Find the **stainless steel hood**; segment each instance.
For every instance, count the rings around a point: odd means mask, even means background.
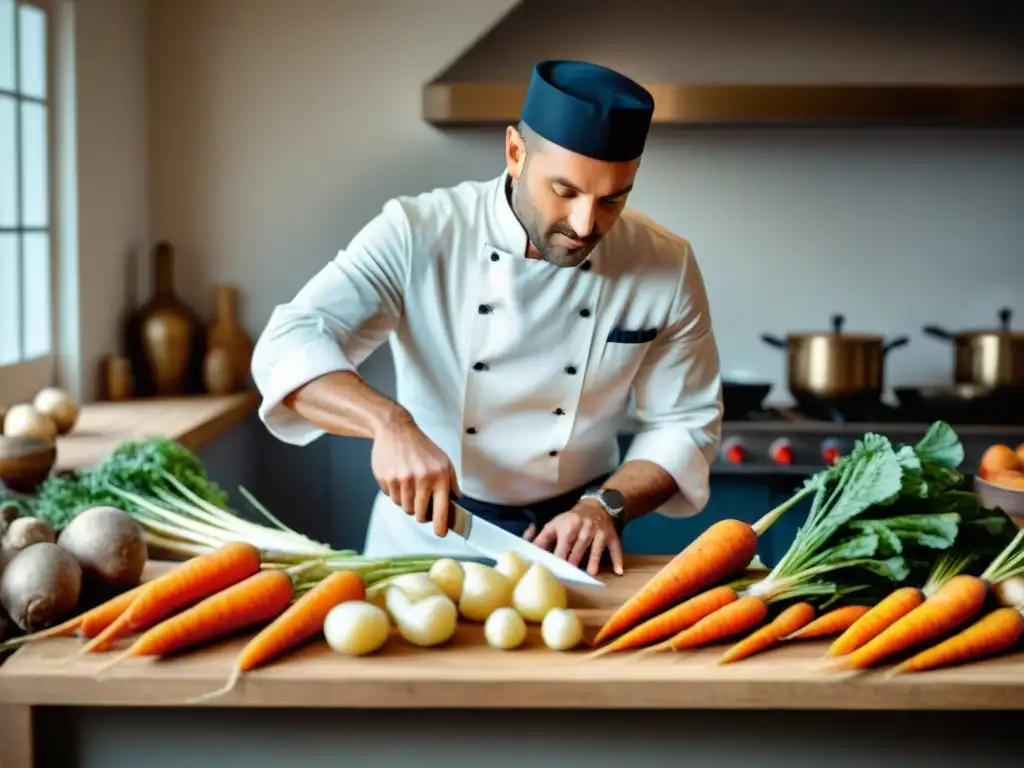
[[[824,84],[820,85],[754,84],[704,84],[667,83],[647,85],[655,99],[654,124],[692,126],[746,125],[823,126],[922,125],[930,126],[1007,127],[1024,126],[1024,83],[998,84]],[[518,118],[527,86],[526,82],[446,82],[442,79],[424,86],[422,107],[424,120],[438,127],[481,126],[514,123]]]

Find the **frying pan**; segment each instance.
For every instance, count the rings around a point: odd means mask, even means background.
[[[976,384],[965,383],[944,386],[922,387],[894,387],[894,394],[910,419],[926,422],[941,420],[963,424],[1024,424],[1024,398],[1007,390]]]
[[[772,387],[772,383],[760,382],[749,382],[723,381],[724,418],[728,420],[737,420],[746,418],[751,414],[762,410],[764,401]]]

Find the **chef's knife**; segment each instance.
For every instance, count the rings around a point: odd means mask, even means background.
[[[554,554],[483,519],[475,516],[459,504],[456,495],[449,494],[450,511],[448,523],[449,530],[463,538],[469,547],[486,557],[496,561],[503,553],[513,551],[528,562],[546,566],[559,580],[581,586],[592,587],[605,587],[603,583],[586,572]],[[432,519],[432,510],[428,508],[428,521]]]

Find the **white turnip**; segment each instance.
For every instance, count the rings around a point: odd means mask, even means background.
[[[360,656],[376,652],[389,638],[391,624],[387,614],[379,607],[366,601],[350,600],[334,606],[327,614],[324,620],[323,630],[326,642],[336,652],[348,655]]]
[[[514,586],[528,570],[531,564],[525,560],[519,555],[512,551],[504,553],[498,557],[495,566],[495,570],[504,575]]]
[[[498,608],[510,606],[513,584],[508,578],[491,567],[470,561],[463,563],[464,577],[458,605],[459,612],[466,618],[472,621],[482,622]]]
[[[514,609],[510,607],[503,607],[497,609],[488,616],[484,625],[485,638],[489,645],[499,650],[510,650],[518,647],[525,641],[527,633],[526,624],[521,615]]]
[[[541,625],[541,631],[542,639],[546,646],[553,650],[564,651],[574,648],[583,640],[584,628],[582,621],[577,613],[571,609],[559,608],[552,608],[545,616]]]
[[[566,608],[568,600],[567,590],[564,584],[555,577],[549,569],[544,566],[535,564],[531,566],[517,583],[512,595],[512,606],[528,621],[540,623],[552,608]]]
[[[387,590],[386,597],[389,611],[401,636],[412,644],[423,647],[429,647],[442,644],[451,639],[457,629],[458,619],[458,611],[453,601],[444,594],[434,594],[425,596],[417,600],[411,599],[406,592],[393,587]]]
[[[59,434],[65,434],[73,428],[79,416],[79,407],[73,398],[65,391],[56,387],[46,387],[39,391],[33,401],[33,405],[37,412],[50,418]]]
[[[434,583],[438,585],[451,600],[458,602],[460,597],[465,574],[461,564],[452,558],[441,558],[432,565],[429,571],[429,576]]]

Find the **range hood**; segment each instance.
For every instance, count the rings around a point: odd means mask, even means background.
[[[799,0],[718,0],[713,4],[689,0],[542,0],[519,0],[422,89],[422,119],[438,127],[505,125],[518,120],[533,62],[545,58],[582,58],[615,67],[643,83],[655,95],[655,124],[683,126],[750,125],[815,126],[932,125],[1003,127],[1024,125],[1024,34],[1024,4],[1001,4],[993,0],[838,0],[810,5]]]
[[[1003,127],[1024,125],[1024,84],[914,85],[864,84],[811,85],[803,84],[661,84],[644,84],[653,94],[656,106],[652,121],[656,124],[684,126],[749,125],[833,125],[848,126],[883,125],[961,125],[977,127]],[[526,82],[439,82],[427,84],[423,92],[423,119],[437,127],[480,126],[514,123],[518,118],[527,86]]]

